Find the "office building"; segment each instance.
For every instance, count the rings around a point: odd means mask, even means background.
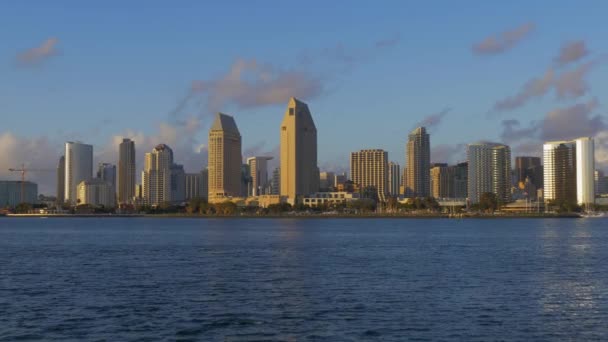
[[[186,201],[194,198],[201,198],[207,199],[208,195],[208,173],[206,169],[198,173],[188,173],[185,175],[186,197]]]
[[[61,156],[57,168],[57,177],[56,200],[56,204],[60,206],[65,203],[65,156]]]
[[[23,203],[36,204],[38,201],[38,188],[37,184],[29,181],[24,182],[20,181],[0,181],[0,209],[5,208],[14,208],[22,202],[22,189],[23,191]]]
[[[520,156],[515,158],[515,180],[517,185],[525,184],[527,179],[537,188],[539,189],[543,187],[543,170],[540,157]]]
[[[333,172],[320,172],[319,177],[320,181],[319,182],[320,191],[325,192],[329,191],[329,190],[334,188],[335,178],[335,173]]]
[[[186,175],[184,170],[183,165],[177,164],[173,164],[171,167],[171,202],[177,204],[181,203],[186,200],[186,192],[185,175]]]
[[[65,191],[64,189],[65,200],[74,205],[76,204],[77,196],[77,186],[83,181],[92,179],[93,173],[93,146],[79,142],[66,142],[65,147]]]
[[[251,173],[251,169],[249,164],[242,164],[241,167],[241,190],[240,197],[246,197],[253,192],[253,181]]]
[[[261,156],[247,158],[247,164],[249,165],[251,181],[251,191],[247,194],[250,196],[257,196],[261,195],[266,194],[267,190],[269,187],[268,162],[273,157]]]
[[[491,193],[495,194],[497,199],[500,204],[505,204],[511,201],[511,154],[509,146],[497,143],[485,142],[468,144],[467,152],[468,160],[468,197],[471,204],[479,203],[479,199],[483,193]]]
[[[119,146],[118,177],[118,202],[121,204],[131,204],[135,196],[136,178],[136,159],[135,144],[133,140],[126,138],[124,138]]]
[[[77,201],[78,205],[88,205],[96,207],[100,207],[111,208],[115,206],[115,189],[112,184],[100,178],[81,181],[77,188]]]
[[[388,195],[395,197],[399,195],[401,182],[401,174],[400,165],[395,162],[389,162],[388,167]]]
[[[98,165],[97,178],[102,180],[108,183],[115,189],[116,189],[116,166],[112,164],[108,163],[99,163]]]
[[[281,125],[280,138],[280,166],[281,170],[280,193],[281,196],[286,196],[290,202],[294,203],[297,196],[301,196],[311,194],[317,192],[319,188],[319,171],[317,161],[317,131],[312,117],[307,104],[291,97]]]
[[[446,164],[436,164],[431,167],[430,171],[431,187],[431,196],[437,199],[454,198],[455,189],[454,188],[455,175],[454,173],[455,169],[450,167]]]
[[[273,195],[280,195],[280,189],[281,189],[280,185],[281,179],[280,172],[280,168],[276,168],[273,170],[273,174],[272,176],[270,194]]]
[[[145,154],[144,165],[144,169],[142,172],[142,196],[144,203],[153,206],[157,206],[172,201],[171,187],[171,169],[173,165],[173,152],[170,147],[164,144],[159,144],[150,152]]]
[[[601,170],[595,170],[594,174],[595,190],[595,196],[597,197],[601,195],[608,194],[608,187],[607,178]]]
[[[360,192],[366,191],[372,188],[377,192],[377,196],[380,201],[386,200],[388,185],[388,153],[380,149],[368,149],[351,153],[350,162],[351,179],[358,187]]]
[[[411,197],[426,197],[430,196],[430,139],[429,135],[426,131],[425,127],[418,127],[409,134],[406,149],[407,173],[406,182],[406,196]]]
[[[454,182],[454,192],[453,196],[457,199],[464,199],[468,197],[467,187],[468,185],[468,162],[462,162],[450,167],[453,168]]]
[[[227,197],[241,197],[242,169],[241,136],[233,117],[222,113],[217,114],[209,132],[208,157],[208,169],[209,179],[208,183],[209,191],[209,199]]]
[[[333,183],[334,188],[338,188],[339,185],[343,185],[348,179],[347,178],[347,174],[345,173],[341,173],[343,174],[336,174],[334,177],[334,185]]]
[[[546,202],[557,202],[576,203],[580,205],[593,204],[595,201],[595,179],[594,146],[593,139],[585,137],[567,141],[558,141],[546,142],[543,146],[544,176],[544,189],[543,187],[544,198]]]

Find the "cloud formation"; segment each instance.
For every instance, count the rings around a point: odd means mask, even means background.
[[[584,41],[582,40],[578,40],[565,43],[561,47],[558,56],[554,60],[555,64],[560,67],[579,60],[587,56],[589,52]]]
[[[443,144],[433,145],[431,148],[431,159],[433,163],[443,163],[443,162],[451,164],[464,161],[466,160],[466,144],[459,143],[461,144]]]
[[[431,129],[436,127],[441,123],[443,119],[452,109],[453,108],[446,108],[438,112],[434,113],[427,116],[415,126],[419,127],[422,126],[428,128],[426,129]]]
[[[472,48],[473,53],[480,55],[494,55],[506,52],[511,49],[527,36],[533,32],[535,28],[534,23],[525,23],[513,29],[507,30],[503,32],[489,36],[480,42],[473,45]]]
[[[47,60],[57,54],[57,50],[56,46],[59,41],[56,37],[51,37],[44,41],[40,46],[36,47],[23,51],[18,54],[16,58],[18,65],[24,67],[40,65]]]
[[[559,73],[552,68],[548,69],[543,76],[532,79],[524,83],[516,94],[497,101],[494,104],[491,112],[502,112],[516,109],[528,104],[531,100],[541,98],[551,91],[554,91],[556,100],[571,100],[576,99],[588,94],[590,89],[586,79],[590,72],[597,66],[607,61],[605,56],[598,58],[581,64],[570,70]]]

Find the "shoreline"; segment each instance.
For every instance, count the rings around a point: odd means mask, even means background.
[[[0,219],[4,217],[9,218],[147,218],[170,219],[503,219],[526,218],[534,218],[538,219],[547,218],[558,218],[563,219],[582,218],[580,214],[575,213],[559,214],[545,214],[529,213],[527,214],[467,214],[461,215],[435,214],[415,214],[407,215],[385,214],[338,215],[266,215],[232,215],[228,216],[214,215],[210,216],[204,215],[172,214],[8,214],[4,216],[0,215]]]

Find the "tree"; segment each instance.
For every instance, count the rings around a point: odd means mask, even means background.
[[[32,206],[28,203],[19,203],[15,208],[16,213],[23,214],[30,212],[32,210]]]
[[[496,194],[489,192],[485,192],[480,195],[479,205],[480,209],[486,211],[491,212],[495,211],[498,207],[498,202]]]

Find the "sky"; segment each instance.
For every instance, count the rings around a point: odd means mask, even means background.
[[[244,158],[253,155],[278,156],[279,127],[290,95],[308,103],[317,127],[319,168],[328,171],[347,171],[350,152],[366,148],[387,149],[390,159],[404,166],[407,134],[418,125],[425,125],[431,133],[432,162],[455,162],[466,159],[466,144],[483,139],[510,144],[514,155],[541,155],[543,141],[590,136],[595,137],[597,167],[608,171],[608,48],[605,1],[456,1],[384,1],[379,4],[369,1],[301,1],[268,1],[258,3],[242,1],[205,2],[197,1],[105,1],[94,4],[77,1],[36,1],[0,2],[0,179],[18,179],[6,169],[24,164],[33,169],[54,170],[65,141],[79,140],[94,145],[95,162],[117,162],[117,145],[124,136],[135,139],[140,171],[144,154],[161,142],[173,147],[176,162],[184,164],[187,172],[196,172],[206,166],[207,134],[215,112],[220,111],[234,116],[242,136]],[[55,174],[49,171],[29,172],[28,178],[39,183],[41,193],[54,194]]]

